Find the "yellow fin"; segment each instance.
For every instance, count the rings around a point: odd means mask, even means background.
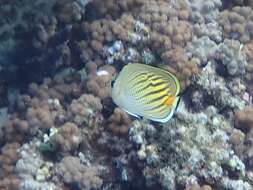
[[[169,106],[173,106],[172,105],[175,99],[175,97],[171,96],[167,98],[164,104]]]

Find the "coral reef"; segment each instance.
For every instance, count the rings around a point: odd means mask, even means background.
[[[231,91],[226,85],[226,81],[221,77],[217,75],[215,75],[215,67],[214,63],[210,62],[208,62],[208,63],[203,69],[196,79],[192,81],[198,89],[204,89],[204,93],[203,98],[198,99],[198,103],[197,104],[201,105],[209,103],[208,99],[210,99],[210,103],[212,104],[216,104],[216,105],[218,109],[222,109],[227,107],[236,108],[241,108],[245,105],[245,101],[244,101],[237,95],[232,95]],[[206,100],[205,102],[200,102],[203,101]],[[215,98],[215,101],[212,100]]]
[[[182,106],[178,114],[178,118],[173,119],[166,127],[165,125],[163,131],[161,134],[159,148],[160,146],[160,160],[167,160],[166,164],[159,172],[159,174],[163,180],[163,186],[167,184],[166,189],[170,189],[170,184],[176,184],[188,188],[194,184],[199,184],[198,177],[202,178],[209,184],[219,189],[227,189],[226,184],[224,184],[222,180],[226,180],[226,170],[228,171],[232,170],[243,180],[245,176],[245,166],[241,160],[234,154],[228,142],[229,136],[227,136],[226,132],[232,129],[227,121],[223,120],[223,115],[217,114],[217,110],[211,106],[206,109],[203,113],[197,114],[193,118]],[[250,184],[244,181],[245,187],[251,188]],[[173,169],[179,167],[180,164],[181,170]],[[176,130],[172,129],[176,126]],[[231,183],[232,179],[228,179]],[[169,180],[173,182],[165,182]],[[232,189],[236,189],[235,185]],[[228,167],[224,167],[225,164]]]
[[[193,63],[182,48],[187,42],[191,40],[192,34],[192,28],[187,19],[189,14],[186,6],[183,1],[180,1],[171,7],[168,1],[136,1],[130,2],[135,5],[135,7],[131,14],[123,14],[117,19],[103,19],[97,20],[91,24],[84,22],[82,27],[85,33],[89,35],[88,42],[83,42],[84,51],[86,51],[84,60],[88,60],[94,57],[101,60],[101,58],[106,57],[106,62],[112,64],[115,62],[123,62],[123,63],[143,60],[143,61],[148,63],[153,62],[153,58],[152,54],[146,54],[147,49],[157,54],[167,67],[165,68],[172,70],[182,78],[182,80],[188,80],[191,76],[197,72],[197,66],[193,60]],[[101,5],[95,1],[95,6],[109,6],[104,9],[115,9],[116,13],[121,8],[125,9],[130,8],[131,5],[123,5],[127,7],[122,7],[115,2],[113,4],[106,3]],[[87,51],[85,47],[91,46],[92,52]],[[114,11],[106,13],[113,17]],[[102,53],[103,44],[106,44],[104,51]],[[93,56],[96,52],[99,56]],[[179,55],[174,57],[173,55]]]
[[[223,29],[223,34],[225,38],[238,40],[242,43],[245,43],[249,42],[252,37],[253,28],[252,15],[252,11],[251,7],[243,7],[235,6],[229,11],[230,10],[225,10],[219,14],[219,21],[220,25]]]
[[[126,135],[128,132],[130,127],[131,121],[131,120],[127,114],[119,108],[115,108],[114,112],[110,117],[108,120],[108,126],[109,130],[111,130],[114,134],[119,135]]]
[[[251,160],[253,155],[252,154],[252,130],[253,125],[252,121],[253,107],[251,106],[247,106],[241,110],[238,110],[235,114],[235,127],[239,128],[241,130],[245,133],[245,137],[243,138],[241,138],[240,143],[237,145],[235,150],[237,150],[239,156],[246,162],[249,167],[252,167],[253,164]]]
[[[169,190],[183,189],[188,190],[249,190],[253,188],[253,118],[253,45],[252,1],[242,0],[224,1],[218,0],[100,0],[93,0],[13,1],[3,0],[0,7],[0,107],[0,190],[29,190],[46,189],[82,190],[108,189],[122,190],[126,189]],[[132,117],[114,105],[110,97],[110,84],[123,67],[133,61],[163,68],[173,73],[178,77],[182,87],[181,100],[173,117],[168,123],[162,124]]]
[[[79,158],[69,156],[65,156],[62,160],[54,169],[54,174],[55,172],[60,179],[65,183],[70,185],[73,184],[75,185],[80,189],[88,190],[93,189],[100,189],[103,182],[101,178],[100,180],[99,173],[99,169],[94,166],[88,166],[82,165],[79,159]]]
[[[65,23],[70,23],[74,21],[78,21],[82,19],[84,17],[85,13],[85,6],[86,8],[87,4],[91,2],[91,0],[79,0],[73,1],[69,0],[66,0],[62,1],[56,1],[55,8],[57,11],[57,12],[56,16],[59,21]]]
[[[0,43],[1,55],[0,60],[1,70],[5,75],[8,83],[21,83],[28,80],[33,78],[38,80],[42,73],[40,73],[41,69],[45,70],[50,71],[50,70],[38,62],[34,62],[35,57],[34,56],[39,54],[39,52],[42,46],[45,47],[48,43],[49,39],[56,33],[57,24],[57,20],[53,17],[53,7],[56,1],[52,1],[48,2],[44,1],[38,1],[34,2],[29,0],[26,0],[21,2],[10,2],[4,1],[0,9],[1,22],[0,37],[1,41]],[[28,73],[21,76],[17,73],[21,72]],[[31,68],[33,68],[34,72],[31,72]],[[43,53],[41,51],[41,58]]]
[[[72,122],[73,121],[77,125],[79,126],[84,125],[90,126],[91,124],[89,123],[93,123],[96,117],[96,113],[98,113],[102,108],[102,104],[100,103],[100,99],[89,94],[85,94],[83,95],[77,99],[72,101],[68,109],[68,116]]]
[[[218,56],[221,61],[222,59],[222,64],[224,64],[225,65],[227,70],[230,75],[234,75],[238,74],[242,75],[245,74],[246,66],[247,66],[246,55],[244,51],[242,51],[242,46],[243,46],[239,41],[233,40],[229,40],[225,39],[223,43],[220,44],[219,49],[219,54]]]
[[[50,171],[53,165],[51,162],[44,161],[41,154],[36,150],[36,142],[31,141],[29,144],[25,144],[18,150],[20,157],[20,158],[16,164],[15,171],[16,169],[17,174],[22,181],[21,181],[20,185],[20,189],[24,190],[29,189],[39,189],[43,188],[48,189],[57,189],[55,184],[51,182],[47,182],[47,181],[51,176],[51,175]]]
[[[104,99],[108,98],[109,95],[108,84],[112,79],[114,74],[115,74],[115,70],[114,67],[108,66],[100,67],[98,71],[96,70],[96,66],[97,67],[95,63],[89,63],[91,62],[87,63],[86,67],[88,71],[87,82],[87,90],[91,93],[103,100]]]
[[[11,189],[15,190],[18,189],[20,182],[20,181],[14,173],[15,169],[15,165],[16,163],[19,159],[17,152],[17,149],[21,146],[17,143],[7,143],[6,145],[1,148],[0,161],[0,166],[1,170],[0,175],[2,180],[0,182],[0,188],[4,190],[8,190]]]
[[[197,58],[198,60],[198,65],[203,65],[207,63],[208,61],[213,59],[215,55],[218,50],[218,47],[216,43],[206,36],[205,36],[198,38],[194,38],[191,43],[188,44],[186,48],[187,52],[193,57]]]
[[[81,142],[81,137],[79,133],[78,128],[74,123],[67,122],[50,138],[50,143],[54,144],[55,148],[59,148],[62,152],[71,152],[72,150],[76,150],[79,145]]]
[[[200,0],[202,1],[192,0],[187,0],[187,3],[190,9],[191,9],[190,14],[191,20],[192,20],[197,23],[208,23],[215,22],[216,19],[220,8],[222,4],[222,1],[218,0],[212,0],[206,1]]]
[[[253,84],[252,86],[253,82],[253,58],[252,54],[253,48],[252,41],[248,43],[245,46],[245,52],[247,57],[248,63],[248,64],[246,68],[246,76],[245,76],[247,83],[247,87],[251,95],[253,94]]]
[[[253,113],[253,107],[249,106],[246,107],[242,110],[237,111],[235,114],[235,125],[238,129],[239,128],[244,131],[249,132],[253,127],[253,118],[251,117]]]

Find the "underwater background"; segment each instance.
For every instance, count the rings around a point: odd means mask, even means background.
[[[28,0],[0,0],[0,190],[165,190],[253,190],[253,9],[253,0]],[[142,63],[162,68],[174,73],[181,83],[183,91],[180,103],[173,117],[165,124],[135,118],[128,115],[113,103],[105,84],[111,81],[114,75],[120,72],[123,66],[130,63]],[[107,74],[98,75],[99,70]]]

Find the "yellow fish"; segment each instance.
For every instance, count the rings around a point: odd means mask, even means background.
[[[138,117],[141,116],[148,119],[159,122],[165,123],[172,117],[175,110],[179,102],[180,84],[177,78],[171,73],[165,70],[147,65],[135,63],[125,65],[116,78],[111,84],[111,96],[113,100],[118,106],[131,115]]]

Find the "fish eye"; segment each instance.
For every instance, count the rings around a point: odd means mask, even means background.
[[[113,87],[115,83],[115,79],[114,78],[111,82],[111,87]]]

